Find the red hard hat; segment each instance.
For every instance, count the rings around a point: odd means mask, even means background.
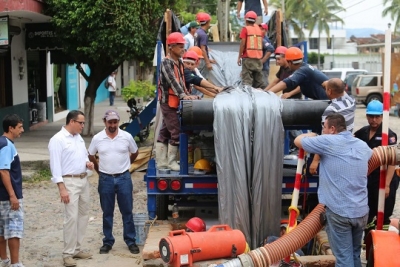
[[[199,59],[198,54],[197,56],[196,52],[192,51],[188,51],[184,53],[183,58],[184,59],[192,59],[196,61]]]
[[[286,60],[290,61],[294,61],[303,59],[304,56],[302,51],[299,48],[295,47],[292,47],[288,48],[285,54],[285,56]]]
[[[280,54],[285,55],[286,51],[287,51],[287,47],[283,46],[278,46],[275,51],[275,54]]]
[[[186,228],[193,232],[201,232],[206,231],[206,226],[205,221],[200,218],[196,217],[192,217],[186,224]]]
[[[257,14],[253,11],[249,11],[245,14],[245,18],[248,22],[249,21],[255,22],[257,18]]]
[[[167,45],[174,44],[185,44],[186,42],[183,36],[180,32],[174,32],[168,35],[166,42],[167,40]]]
[[[203,12],[200,12],[196,14],[196,20],[200,22],[200,24],[204,23],[211,20],[211,16],[207,13]]]

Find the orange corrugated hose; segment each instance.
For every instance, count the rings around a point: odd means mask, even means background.
[[[318,204],[310,214],[295,228],[290,232],[272,243],[266,245],[251,251],[249,253],[240,255],[239,258],[242,265],[237,265],[240,261],[235,261],[224,263],[223,266],[244,266],[242,262],[246,262],[245,266],[263,267],[267,267],[287,256],[293,253],[298,249],[305,245],[322,229],[322,225],[320,221],[320,215],[325,209],[322,204]],[[380,146],[373,149],[373,154],[368,164],[368,174],[381,165],[396,165],[400,163],[400,151],[397,147],[389,146],[384,147]]]

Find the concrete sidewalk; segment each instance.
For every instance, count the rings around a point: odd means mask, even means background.
[[[15,143],[21,162],[40,161],[48,161],[49,159],[48,144],[51,137],[60,130],[63,125],[65,125],[65,118],[51,123],[43,123],[42,125],[38,125],[32,130],[23,133],[20,138],[16,139]],[[105,112],[110,109],[117,110],[121,118],[120,123],[127,121],[129,118],[129,113],[125,111],[130,109],[121,97],[115,97],[114,106],[110,107],[108,99],[100,103],[95,104],[94,111],[94,123],[95,133],[97,133],[104,128],[104,124],[102,120]],[[92,137],[83,137],[88,148]],[[81,111],[85,111],[82,108]]]

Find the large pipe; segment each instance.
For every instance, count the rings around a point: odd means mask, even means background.
[[[329,104],[328,101],[320,100],[290,100],[282,99],[282,103],[283,107],[281,115],[283,124],[285,126],[319,125],[321,124],[321,117],[324,111]],[[182,101],[181,110],[181,122],[182,126],[209,126],[213,124],[214,117],[213,104],[213,100],[203,99],[205,100],[188,100]]]
[[[218,266],[231,267],[237,267],[241,266],[252,267],[267,267],[287,256],[293,253],[298,249],[302,247],[318,233],[322,229],[322,225],[320,221],[320,215],[325,211],[325,207],[321,204],[318,204],[310,214],[295,228],[290,232],[272,243],[251,251],[249,253],[240,255],[238,259],[232,260]],[[373,154],[368,163],[368,174],[381,165],[396,165],[400,164],[400,146],[396,147],[395,146],[385,147],[381,146],[373,149]]]

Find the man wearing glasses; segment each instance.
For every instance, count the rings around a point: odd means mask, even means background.
[[[62,127],[60,131],[51,138],[48,147],[50,155],[50,167],[52,175],[51,180],[58,185],[61,202],[64,203],[64,222],[63,229],[64,243],[63,258],[64,266],[76,266],[76,259],[87,259],[92,257],[92,254],[82,251],[81,246],[87,227],[89,216],[88,212],[90,200],[89,182],[87,178],[87,169],[93,170],[94,165],[89,160],[84,141],[80,134],[85,124],[85,116],[80,110],[74,110],[69,112],[66,118],[66,125]]]
[[[383,104],[377,100],[373,100],[367,105],[366,114],[367,120],[369,125],[362,128],[355,132],[354,136],[367,143],[368,146],[372,149],[378,146],[381,146],[382,138],[382,130]],[[385,190],[384,226],[384,230],[388,230],[390,222],[390,216],[392,215],[396,198],[396,193],[399,183],[397,175],[395,177],[395,166],[391,166],[387,166]],[[377,215],[379,190],[380,168],[376,168],[368,177],[368,198],[369,212],[367,228],[365,234],[366,237],[369,231],[375,229],[376,224],[374,219]],[[388,145],[394,145],[397,143],[397,135],[393,131],[389,129],[389,135]]]

